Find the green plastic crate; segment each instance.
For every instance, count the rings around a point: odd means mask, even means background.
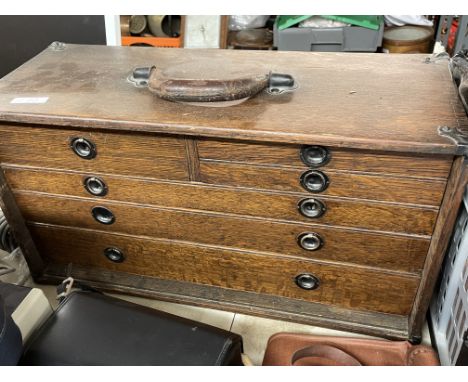
[[[298,15],[284,15],[280,16],[277,16],[276,20],[276,24],[277,24],[279,30],[283,30],[290,27],[295,25],[308,18],[312,16],[308,15],[302,16]]]
[[[379,30],[383,16],[375,15],[321,15],[321,17],[328,19],[339,21],[350,24],[366,28],[375,30]],[[278,16],[276,22],[279,30],[283,30],[290,27],[302,22],[313,15],[282,15]]]
[[[305,27],[301,28],[297,27],[297,23],[310,17],[304,14],[303,16],[280,16],[276,19],[273,31],[273,39],[274,45],[278,50],[289,51],[309,51],[332,52],[376,52],[378,48],[382,43],[384,27],[383,17],[376,16],[380,23],[377,29],[373,29],[359,25],[351,25],[340,27]],[[352,21],[356,24],[359,16],[351,16],[356,18]],[[361,18],[360,23],[369,22],[370,19],[364,20]],[[349,23],[350,19],[340,19]],[[343,17],[341,16],[330,16],[333,17]]]

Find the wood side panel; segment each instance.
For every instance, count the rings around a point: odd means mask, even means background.
[[[97,171],[120,174],[145,176],[155,178],[182,180],[189,180],[186,159],[185,143],[183,139],[145,134],[103,133],[76,130],[39,128],[8,126],[0,126],[0,162],[12,164],[85,171]],[[95,144],[97,153],[96,157],[90,160],[79,158],[70,147],[71,140],[77,137],[88,139]]]
[[[13,194],[7,182],[2,168],[0,168],[0,208],[9,224],[13,236],[21,249],[25,259],[29,267],[31,274],[35,277],[39,276],[42,272],[44,268],[44,263],[36,248],[30,233],[27,228],[20,210],[17,205]]]
[[[347,172],[324,170],[323,173],[329,178],[329,187],[321,193],[309,193],[318,197],[324,195],[404,203],[432,206],[439,206],[445,189],[445,181],[415,179],[380,175],[358,174]],[[304,188],[300,185],[300,177],[306,170],[264,167],[221,162],[205,161],[201,160],[200,165],[201,180],[205,183],[264,189],[272,189],[281,191],[304,192]]]
[[[272,253],[321,261],[345,262],[404,272],[419,273],[429,245],[429,239],[403,237],[340,229],[330,227],[276,222],[264,220],[242,218],[229,215],[202,213],[190,211],[151,208],[130,204],[113,203],[100,200],[76,199],[24,192],[17,192],[15,195],[25,219],[32,222],[78,227],[135,235],[170,239]],[[315,251],[307,251],[299,247],[297,241],[299,234],[313,232],[319,234],[323,241],[323,246]],[[111,210],[115,217],[115,222],[110,225],[104,225],[94,220],[90,211],[96,206],[103,206]]]
[[[447,179],[453,160],[453,156],[424,156],[412,154],[396,154],[381,152],[333,148],[329,147],[328,151],[331,158],[329,162],[319,168],[326,170],[341,170],[382,173],[399,175],[407,177],[436,178]],[[243,143],[236,141],[221,141],[202,139],[198,141],[199,157],[204,159],[255,164],[302,168],[308,167],[300,160],[300,151],[302,146],[255,143]]]
[[[436,224],[433,236],[423,271],[423,278],[416,297],[414,305],[409,320],[410,334],[416,337],[420,337],[425,317],[436,283],[449,242],[452,236],[453,230],[468,182],[468,160],[463,157],[458,157],[454,162],[452,170]]]
[[[421,208],[395,204],[335,198],[320,195],[316,197],[306,193],[292,195],[287,193],[243,189],[187,183],[174,183],[107,175],[99,175],[108,187],[108,194],[102,198],[106,200],[130,202],[161,206],[220,212],[315,224],[313,223],[421,235],[431,236],[438,210],[434,208]],[[92,197],[83,186],[84,179],[91,174],[53,171],[15,167],[4,167],[6,177],[12,189],[82,197]],[[320,201],[325,205],[326,211],[320,218],[307,218],[299,212],[298,205],[299,201],[312,197]]]
[[[408,314],[420,279],[413,277],[406,277],[368,272],[348,267],[315,264],[310,262],[255,254],[179,244],[165,241],[155,241],[122,236],[93,231],[85,231],[47,227],[31,227],[42,254],[47,258],[63,264],[71,263],[128,273],[216,286],[226,288],[281,296],[360,310],[370,310],[395,314]],[[311,273],[320,279],[320,287],[312,291],[303,290],[296,285],[294,279],[300,273]],[[117,264],[110,262],[103,254],[104,249],[115,246],[125,254],[125,262]]]

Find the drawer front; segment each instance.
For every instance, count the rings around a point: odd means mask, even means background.
[[[339,306],[359,310],[370,310],[405,315],[409,313],[419,281],[419,277],[407,277],[375,271],[365,271],[358,268],[316,264],[305,261],[224,249],[216,249],[161,240],[153,240],[86,230],[78,230],[60,227],[32,226],[30,228],[41,254],[48,259],[58,263],[66,264],[70,263],[141,275],[177,280],[226,288],[247,291]],[[305,274],[314,276],[318,281],[318,288],[311,290],[302,289],[296,283],[296,276]],[[113,262],[105,255],[114,250],[120,252],[123,257],[123,262]]]
[[[322,224],[421,235],[431,236],[438,210],[434,208],[418,208],[395,204],[368,202],[311,195],[306,193],[294,195],[250,190],[188,184],[162,182],[106,175],[97,177],[104,183],[107,192],[102,197],[107,200],[120,201],[162,206],[221,212],[316,224]],[[4,169],[8,182],[13,189],[82,197],[93,197],[85,186],[94,175],[84,173],[80,174],[6,167]],[[323,210],[313,213],[306,209],[321,206]]]
[[[218,214],[144,207],[133,204],[125,204],[106,202],[100,200],[76,199],[21,192],[16,192],[15,197],[26,220],[33,222],[93,229],[128,234],[170,239],[280,254],[287,256],[308,258],[323,261],[334,261],[359,264],[406,272],[420,273],[431,240],[427,239],[387,235],[321,226],[275,222],[258,219],[249,219]]]
[[[138,134],[101,133],[72,130],[67,130],[6,126],[0,126],[0,162],[4,163],[40,167],[109,173],[124,174],[164,179],[188,180],[188,174],[184,140],[170,137]],[[72,147],[72,142],[76,139],[86,140],[75,144],[75,149],[82,154],[89,150],[93,153],[87,159],[78,155]]]
[[[436,178],[447,179],[453,160],[453,156],[419,156],[355,150],[350,150],[335,148],[325,148],[328,152],[329,158],[319,167],[330,170],[341,170],[382,173],[425,178]],[[235,142],[208,140],[198,140],[198,150],[200,159],[257,164],[266,165],[303,168],[306,164],[301,160],[301,152],[306,146],[267,144],[250,144]]]
[[[328,180],[326,188],[322,191],[309,194],[318,196],[323,195],[392,202],[431,206],[439,207],[446,184],[445,180],[418,179],[381,175],[358,174],[350,172],[311,170],[306,170],[264,167],[223,162],[209,162],[201,161],[200,166],[200,176],[203,183],[216,184],[261,189],[297,192],[308,192],[301,183],[301,177],[312,171],[317,171]]]

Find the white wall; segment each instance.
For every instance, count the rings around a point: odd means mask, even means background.
[[[220,44],[220,38],[221,16],[216,16],[188,15],[185,22],[185,27],[184,48],[219,48]]]
[[[116,46],[120,46],[121,44],[120,20],[120,15],[105,15],[105,25],[106,37],[107,45]]]

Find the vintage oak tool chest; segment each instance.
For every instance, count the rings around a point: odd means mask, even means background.
[[[227,51],[84,46],[56,43],[0,81],[0,119],[1,205],[15,232],[37,282],[56,282],[69,275],[100,288],[394,338],[418,339],[468,176],[465,159],[467,119],[452,81],[446,60],[431,60],[427,55],[400,55]],[[229,68],[248,74],[249,69],[291,74],[298,85],[294,91],[276,96],[264,91],[240,103],[220,108],[164,100],[128,79],[134,67],[154,65],[170,72],[178,67],[201,72],[209,67],[213,78],[222,78]]]

